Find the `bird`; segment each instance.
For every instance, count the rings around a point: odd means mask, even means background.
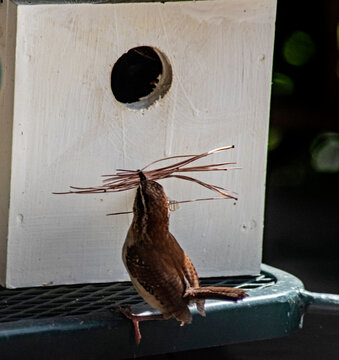
[[[181,326],[192,323],[192,317],[189,306],[195,304],[200,315],[206,316],[205,307],[205,299],[222,299],[236,301],[244,298],[248,295],[245,290],[239,288],[225,287],[201,287],[197,272],[190,259],[169,230],[169,202],[163,187],[158,182],[147,179],[143,172],[139,170],[140,183],[136,192],[133,208],[133,219],[126,236],[122,251],[122,259],[132,283],[139,294],[152,308],[158,310],[161,314],[143,315],[136,315],[131,312],[130,308],[118,308],[125,316],[132,320],[134,325],[136,342],[140,344],[141,336],[139,325],[140,321],[155,319],[167,319],[174,318],[181,322]]]

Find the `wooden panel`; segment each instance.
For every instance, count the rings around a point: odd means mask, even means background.
[[[6,279],[7,251],[8,218],[9,212],[10,179],[12,146],[12,135],[14,91],[14,77],[15,55],[16,21],[16,7],[9,1],[6,0],[0,4],[0,283],[4,284]]]
[[[99,184],[101,174],[114,172],[116,168],[139,168],[151,161],[167,155],[202,152],[219,146],[235,144],[236,150],[215,156],[215,160],[234,160],[244,169],[222,174],[210,174],[200,177],[238,192],[240,200],[185,204],[171,216],[171,230],[197,266],[200,276],[258,273],[261,259],[267,133],[274,26],[275,0],[229,0],[199,2],[81,5],[18,6],[18,16],[11,200],[9,230],[7,286],[18,286],[120,280],[128,278],[119,254],[132,216],[106,217],[107,212],[131,210],[134,193],[102,195],[52,195],[52,191],[63,191],[70,185],[86,186]],[[173,83],[165,97],[146,110],[132,111],[115,100],[110,89],[110,78],[112,67],[119,57],[133,47],[144,45],[155,47],[166,55],[172,67]],[[174,180],[164,180],[163,184],[170,198],[178,200],[211,195],[197,185],[184,184]]]

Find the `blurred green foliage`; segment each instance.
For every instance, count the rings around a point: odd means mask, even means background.
[[[269,132],[268,145],[268,151],[271,151],[279,147],[280,143],[281,143],[283,138],[283,131],[273,126],[270,126]]]
[[[286,62],[291,65],[296,66],[302,66],[309,62],[312,57],[315,53],[316,49],[316,45],[309,34],[303,31],[297,31],[292,33],[292,35],[288,38],[283,46],[283,55]]]
[[[275,96],[287,96],[292,94],[294,90],[294,82],[292,78],[282,73],[278,72],[274,72],[273,74],[272,83],[272,95]]]
[[[323,133],[316,137],[313,141],[310,148],[311,158],[311,162],[313,169],[319,172],[334,173],[339,172],[339,134],[330,132],[331,133]]]

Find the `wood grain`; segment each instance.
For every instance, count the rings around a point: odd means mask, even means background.
[[[17,20],[12,163],[6,285],[12,287],[48,284],[115,281],[128,279],[120,258],[121,248],[132,216],[106,217],[107,213],[131,210],[134,193],[102,195],[51,195],[56,191],[66,191],[69,185],[84,186],[97,185],[101,174],[112,173],[118,168],[137,169],[152,161],[165,156],[189,153],[200,153],[221,146],[234,144],[237,149],[214,157],[215,161],[236,161],[242,170],[219,174],[201,174],[201,179],[237,192],[240,201],[202,202],[182,205],[171,217],[170,229],[192,260],[201,276],[254,274],[260,271],[268,123],[275,12],[276,0],[225,0],[221,1],[117,4],[85,4],[17,6]],[[142,45],[153,46],[166,55],[172,67],[173,75],[172,85],[165,97],[146,110],[132,111],[115,100],[110,89],[111,70],[117,59],[131,48]],[[211,195],[197,185],[166,179],[162,183],[170,199],[180,200]]]

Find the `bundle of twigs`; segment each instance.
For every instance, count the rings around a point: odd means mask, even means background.
[[[210,184],[189,176],[181,174],[183,173],[192,172],[217,171],[225,171],[239,168],[233,166],[236,162],[230,162],[216,163],[205,165],[192,166],[188,167],[187,165],[209,155],[222,151],[234,148],[234,144],[233,146],[220,147],[204,153],[196,155],[180,155],[163,158],[152,162],[141,169],[133,170],[117,169],[116,174],[110,175],[102,175],[104,178],[102,185],[93,187],[80,187],[70,186],[71,191],[55,194],[93,194],[126,191],[138,187],[140,182],[139,172],[142,171],[148,180],[159,180],[167,178],[177,178],[183,180],[194,182],[222,196],[211,198],[196,199],[192,200],[177,201],[174,203],[179,203],[205,200],[209,200],[229,198],[237,200],[235,196],[228,193],[227,189],[219,186]],[[170,165],[148,170],[152,165],[167,160],[176,159],[178,158],[185,158],[185,159]]]

